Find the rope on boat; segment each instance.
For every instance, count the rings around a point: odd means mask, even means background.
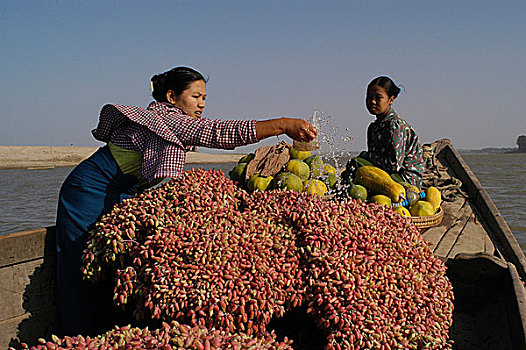
[[[423,176],[422,186],[426,188],[432,185],[441,191],[442,200],[450,202],[454,201],[459,197],[467,197],[466,193],[461,188],[463,183],[458,179],[452,176],[447,172],[448,168],[444,166],[437,160],[436,156],[438,153],[437,149],[441,149],[443,146],[443,141],[438,141],[431,144],[423,145],[423,155],[425,170]]]

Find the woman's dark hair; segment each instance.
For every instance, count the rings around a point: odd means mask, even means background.
[[[397,98],[398,95],[401,90],[400,87],[395,84],[392,79],[386,76],[379,76],[371,81],[368,86],[368,88],[374,86],[379,86],[386,90],[387,93],[389,97],[392,97]]]
[[[169,90],[173,90],[176,96],[179,96],[183,91],[187,89],[192,82],[202,80],[206,82],[205,78],[200,73],[193,69],[188,67],[176,67],[168,71],[155,75],[151,78],[152,90],[152,97],[159,102],[168,102],[166,95]]]

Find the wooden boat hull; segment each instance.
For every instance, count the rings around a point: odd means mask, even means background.
[[[460,178],[472,204],[478,220],[483,220],[485,228],[496,246],[496,254],[479,253],[473,254],[439,255],[446,263],[448,276],[452,283],[455,296],[454,304],[453,325],[450,334],[455,343],[455,348],[460,350],[477,349],[526,349],[526,300],[524,286],[520,278],[524,279],[526,265],[524,255],[510,229],[485,191],[459,155],[449,143],[445,142],[438,155],[456,177]],[[17,347],[22,341],[33,345],[40,336],[49,338],[55,315],[55,277],[56,265],[55,232],[54,226],[36,230],[21,232],[0,236],[0,301],[0,347],[4,349],[10,346]],[[443,237],[429,230],[424,235],[432,236]],[[451,231],[449,227],[435,229],[439,232]],[[446,212],[444,220],[446,226],[451,221]],[[441,253],[439,244],[435,244],[436,252]]]
[[[450,259],[446,262],[448,279],[452,282],[455,298],[454,303],[453,326],[450,330],[450,336],[455,342],[455,349],[526,349],[525,331],[526,309],[524,288],[519,278],[514,265],[488,255],[460,255],[455,259]]]
[[[9,346],[15,346],[21,341],[32,345],[39,337],[48,336],[51,331],[55,316],[56,251],[55,246],[55,229],[54,226],[32,231],[27,231],[0,236],[0,280],[2,284],[0,291],[0,348],[5,349]]]

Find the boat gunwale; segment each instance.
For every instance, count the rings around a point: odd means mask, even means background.
[[[0,245],[2,254],[0,254],[0,268],[11,266],[22,263],[56,255],[55,234],[55,225],[32,230],[28,230],[5,234],[0,236]]]
[[[468,195],[470,201],[475,207],[491,231],[487,234],[493,233],[499,241],[495,242],[503,249],[506,256],[515,266],[520,277],[526,281],[526,257],[509,226],[488,193],[482,186],[480,182],[457,150],[453,146],[449,140],[443,139],[438,142],[442,142],[442,147],[436,151],[438,159],[444,156],[449,170],[454,172],[457,178],[462,182],[462,186]]]
[[[519,316],[522,322],[522,329],[521,329],[525,345],[526,343],[526,291],[524,286],[520,278],[517,270],[514,264],[508,262],[507,264],[510,275],[515,293],[517,304],[517,308],[519,312]]]

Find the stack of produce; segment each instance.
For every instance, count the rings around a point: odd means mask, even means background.
[[[241,158],[238,163],[229,173],[230,178],[237,183],[240,187],[245,188],[250,192],[278,189],[290,190],[297,192],[304,192],[320,196],[324,196],[337,186],[340,181],[336,168],[326,162],[318,155],[314,155],[309,151],[298,151],[290,146],[290,158],[283,168],[272,175],[262,176],[256,173],[246,180],[244,172],[249,163],[254,159],[254,154],[250,154]]]
[[[415,186],[403,181],[397,182],[385,171],[377,167],[370,165],[365,165],[358,168],[355,175],[348,188],[348,193],[352,198],[364,201],[366,200],[370,203],[375,203],[390,207],[396,212],[404,216],[430,216],[435,214],[439,209],[441,202],[441,195],[439,190],[432,185],[423,191]]]
[[[199,170],[185,172],[183,177],[127,200],[117,206],[97,224],[84,255],[85,265],[83,272],[88,279],[115,276],[115,304],[135,307],[137,317],[179,322],[227,333],[266,337],[268,324],[273,317],[280,317],[293,308],[306,305],[310,315],[326,335],[327,349],[351,348],[394,349],[418,348],[429,349],[450,348],[447,338],[452,316],[452,288],[445,274],[445,265],[434,256],[415,227],[391,210],[376,204],[369,204],[350,198],[342,200],[286,190],[246,192],[220,172]]]
[[[308,311],[328,333],[328,348],[333,349],[449,349],[448,330],[452,323],[452,288],[445,274],[445,266],[431,251],[417,229],[385,206],[374,204],[368,205],[353,199],[347,199],[339,203],[332,201],[310,201],[305,204],[304,212],[299,214],[298,227],[298,237],[307,266],[308,293],[306,299],[308,303]]]
[[[117,327],[97,337],[67,336],[61,338],[53,336],[51,342],[39,338],[39,344],[31,347],[23,343],[21,349],[40,350],[65,349],[121,350],[148,349],[156,350],[181,349],[203,350],[208,349],[274,349],[278,350],[291,349],[290,341],[278,342],[274,334],[270,333],[257,337],[253,337],[242,334],[232,334],[199,326],[192,327],[173,321],[169,324],[164,323],[160,329],[154,330],[135,328],[129,326]]]
[[[199,170],[185,173],[183,178],[166,184],[159,188],[125,201],[102,219],[97,225],[84,256],[85,264],[83,271],[87,278],[95,279],[105,271],[116,274],[114,301],[118,305],[125,305],[134,299],[137,318],[151,317],[166,320],[177,319],[185,323],[217,328],[225,331],[261,334],[273,316],[281,317],[289,303],[298,303],[304,290],[295,239],[291,228],[267,217],[263,209],[266,203],[244,204],[247,193],[225,178],[221,172]],[[246,210],[237,210],[243,205]]]

